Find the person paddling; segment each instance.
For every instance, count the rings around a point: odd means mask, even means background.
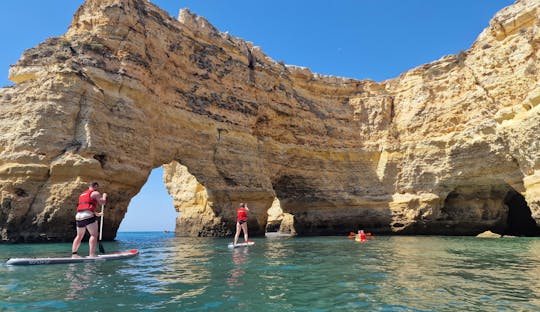
[[[83,192],[79,197],[76,216],[75,216],[77,227],[77,233],[72,245],[72,257],[79,257],[77,253],[86,230],[90,233],[89,246],[89,257],[96,257],[95,251],[97,243],[98,231],[98,226],[97,217],[102,217],[104,212],[96,212],[96,207],[99,205],[103,205],[106,203],[107,193],[100,194],[98,190],[99,186],[98,182],[91,182],[89,185],[89,189]]]
[[[367,240],[367,238],[365,232],[363,230],[359,230],[357,235],[355,239],[356,241],[361,242],[366,242]]]
[[[247,213],[249,209],[245,203],[240,203],[240,207],[237,210],[237,216],[236,233],[235,235],[233,244],[236,245],[240,234],[240,231],[243,231],[244,235],[244,242],[247,243],[248,241],[248,232],[247,219],[248,221]]]

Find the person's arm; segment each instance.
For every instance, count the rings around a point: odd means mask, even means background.
[[[106,202],[107,195],[108,194],[104,193],[101,195],[99,192],[95,191],[93,193],[92,191],[91,197],[97,201],[99,203],[97,204],[104,205]],[[97,216],[101,216],[104,215],[100,212],[97,212],[96,214]]]
[[[101,195],[98,191],[94,191],[93,193],[92,191],[91,197],[99,203],[97,204],[104,205],[106,202],[107,195],[108,194],[104,193]]]

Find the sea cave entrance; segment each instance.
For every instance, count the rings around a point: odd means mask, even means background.
[[[457,187],[447,195],[439,217],[437,220],[438,225],[436,228],[445,230],[439,234],[464,235],[475,235],[481,232],[488,230],[504,235],[523,236],[540,236],[540,230],[532,216],[530,208],[522,195],[509,185],[505,183],[491,185],[470,185]]]
[[[174,207],[173,200],[166,189],[163,180],[163,167],[159,167],[152,170],[146,182],[137,195],[132,198],[130,202],[126,213],[119,227],[119,232],[146,232],[151,231],[170,232],[174,232],[178,213]]]
[[[540,229],[532,217],[531,211],[524,197],[519,193],[514,190],[510,190],[503,201],[508,208],[507,227],[504,233],[505,235],[524,236],[540,236]]]

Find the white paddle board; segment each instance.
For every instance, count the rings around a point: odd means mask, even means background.
[[[228,248],[233,248],[244,247],[251,246],[255,244],[253,241],[247,241],[249,242],[237,243],[235,246],[233,243],[229,243],[228,246]]]
[[[57,264],[74,263],[87,262],[91,262],[113,260],[123,259],[133,257],[139,254],[139,252],[136,248],[131,250],[124,251],[108,254],[99,255],[95,257],[81,257],[73,258],[69,257],[47,258],[13,258],[9,259],[6,263],[8,265],[34,265]]]

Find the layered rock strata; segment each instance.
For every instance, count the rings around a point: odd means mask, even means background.
[[[273,61],[256,46],[215,29],[210,23],[184,9],[177,20],[145,0],[88,0],[76,13],[67,33],[26,51],[8,73],[15,86],[0,89],[0,240],[4,242],[72,240],[76,199],[89,180],[99,180],[110,195],[103,239],[113,239],[132,197],[140,190],[152,169],[164,165],[164,181],[178,211],[177,235],[204,236],[229,236],[234,229],[236,205],[247,201],[252,211],[249,224],[252,232],[262,234],[267,224],[268,210],[276,200],[296,232],[302,235],[347,233],[360,227],[375,233],[476,234],[490,229],[501,233],[535,235],[540,221],[540,164],[539,160],[540,96],[539,66],[540,14],[538,1],[522,0],[498,13],[470,49],[411,70],[382,83],[318,75],[305,68],[289,66]]]

